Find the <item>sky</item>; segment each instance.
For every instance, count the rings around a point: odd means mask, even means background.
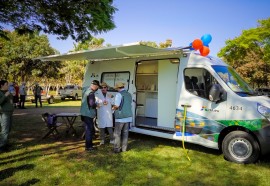
[[[270,18],[270,1],[268,0],[207,0],[195,0],[191,1],[177,0],[115,0],[113,4],[118,10],[114,15],[114,21],[116,28],[110,31],[98,35],[94,35],[94,37],[105,39],[105,44],[118,45],[143,41],[150,41],[158,43],[165,42],[167,38],[172,40],[172,47],[182,47],[187,46],[196,39],[200,39],[205,34],[209,34],[213,37],[209,47],[211,56],[216,56],[220,49],[225,47],[225,41],[240,36],[243,30],[247,30],[252,28],[256,28],[258,24],[258,20]],[[49,38],[51,46],[56,49],[62,54],[67,52],[73,49],[75,41],[70,39],[64,40],[59,40],[54,36],[50,35]]]

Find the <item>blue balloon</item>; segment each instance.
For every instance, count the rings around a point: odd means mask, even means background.
[[[190,46],[190,50],[194,50],[194,48],[192,46],[192,41],[189,46]]]
[[[203,43],[204,46],[208,45],[211,41],[212,40],[212,36],[210,34],[206,34],[202,36],[201,39]]]

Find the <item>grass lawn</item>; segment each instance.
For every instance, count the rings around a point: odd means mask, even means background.
[[[42,136],[46,133],[45,125],[41,119],[41,113],[46,112],[56,113],[65,112],[79,112],[80,106],[80,101],[74,101],[68,100],[58,103],[49,105],[45,103],[42,108],[35,108],[31,102],[26,104],[27,109],[16,109],[14,113],[14,122],[10,140],[12,144],[11,151],[0,154],[0,185],[44,185],[48,186],[53,185],[80,186],[91,185],[141,185],[168,186],[205,185],[209,186],[216,185],[249,185],[263,185],[267,186],[270,185],[270,157],[265,157],[259,162],[255,164],[244,165],[232,163],[225,160],[220,152],[192,144],[184,143],[191,161],[190,162],[187,158],[181,142],[137,134],[130,133],[129,142],[129,151],[115,155],[112,151],[112,146],[108,143],[103,146],[99,146],[96,152],[90,153],[84,151],[84,141],[80,136],[76,137],[65,133],[65,125],[60,126],[61,138],[57,139],[51,137],[41,140]],[[75,125],[76,130],[80,135],[83,134],[83,128],[80,119],[77,119]],[[95,140],[94,142],[97,146],[100,140]]]

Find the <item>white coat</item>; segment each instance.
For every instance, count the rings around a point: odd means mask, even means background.
[[[113,102],[112,95],[107,92],[106,96],[105,98],[101,91],[98,91],[98,94],[96,94],[96,102],[98,106],[97,109],[97,117],[98,127],[100,128],[113,127],[112,107]],[[107,101],[107,105],[104,105],[104,101]]]

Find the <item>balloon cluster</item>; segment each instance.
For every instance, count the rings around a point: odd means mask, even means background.
[[[206,34],[202,36],[201,39],[196,39],[191,43],[190,44],[191,50],[199,50],[201,55],[203,56],[207,56],[210,52],[209,45],[210,41],[211,43],[212,37],[210,34]]]

